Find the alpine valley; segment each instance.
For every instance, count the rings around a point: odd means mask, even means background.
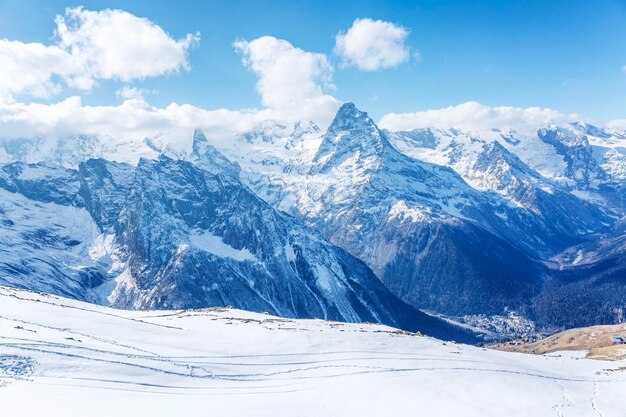
[[[472,131],[430,128],[394,132],[382,129],[351,102],[341,106],[326,132],[308,120],[292,124],[266,121],[228,141],[215,140],[196,129],[190,149],[174,151],[158,138],[146,138],[142,143],[112,141],[106,136],[7,138],[0,140],[0,284],[125,309],[181,309],[227,306],[289,318],[318,318],[348,322],[375,322],[444,339],[471,343],[505,337],[535,338],[539,334],[573,327],[622,322],[626,304],[626,131],[580,123]]]

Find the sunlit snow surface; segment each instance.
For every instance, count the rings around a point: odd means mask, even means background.
[[[626,363],[586,360],[575,354],[548,357],[492,351],[399,333],[381,325],[332,323],[316,320],[289,320],[231,309],[191,311],[121,311],[36,293],[0,287],[0,416],[418,416],[623,416],[626,409],[626,371],[616,370]]]

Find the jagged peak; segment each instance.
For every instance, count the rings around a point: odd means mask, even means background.
[[[206,137],[204,133],[201,128],[196,128],[194,131],[192,143],[192,154],[199,156],[201,156],[208,151],[208,147],[213,147],[208,143],[208,139]]]
[[[206,171],[210,172],[217,175],[223,175],[239,179],[240,167],[237,163],[230,160],[212,145],[211,145],[201,129],[195,129],[193,139],[191,160],[198,166]]]
[[[196,128],[195,130],[194,128],[193,141],[194,143],[199,142],[208,142],[208,141],[202,129],[198,128]]]
[[[360,158],[380,158],[388,149],[393,149],[386,136],[369,116],[366,112],[360,111],[353,103],[349,102],[341,106],[323,138],[322,142],[314,160],[319,169],[325,169],[332,165],[339,163],[351,155],[358,153]]]
[[[208,151],[215,148],[211,145],[210,145],[208,140],[202,129],[196,128],[194,130],[192,142],[192,155],[202,156],[204,154]]]
[[[338,110],[337,111],[336,116],[339,116],[345,114],[349,114],[364,113],[357,109],[356,105],[352,102],[347,102],[343,104],[342,104]]]
[[[510,154],[510,152],[497,140],[495,140],[489,143],[488,143],[483,146],[484,150],[490,152],[496,152],[504,154]]]
[[[478,156],[474,165],[474,169],[480,171],[485,171],[495,167],[499,164],[504,163],[512,173],[517,176],[521,175],[527,178],[533,178],[537,179],[542,177],[537,172],[526,164],[515,154],[510,151],[498,141],[496,140],[484,145],[482,151]],[[547,180],[543,180],[543,182],[547,182]]]
[[[378,129],[376,125],[366,112],[360,110],[351,102],[346,102],[338,110],[329,128],[329,131],[335,128],[349,128],[361,124],[373,126]]]

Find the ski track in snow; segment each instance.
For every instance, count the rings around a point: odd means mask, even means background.
[[[619,368],[620,363],[594,361],[569,357],[545,357],[492,351],[470,346],[442,342],[431,338],[396,334],[393,329],[380,325],[333,323],[316,320],[293,320],[229,309],[158,312],[124,311],[18,290],[0,287],[0,411],[7,409],[10,415],[40,415],[42,410],[54,410],[47,415],[138,415],[136,410],[153,410],[150,415],[200,415],[207,402],[230,415],[315,416],[413,415],[425,410],[425,415],[453,415],[476,416],[496,415],[571,416],[619,416],[626,403],[626,373],[610,370]],[[62,395],[70,395],[76,403],[55,409],[50,402]],[[91,405],[93,401],[102,401],[103,409]],[[36,402],[23,400],[38,397]],[[346,398],[359,399],[358,404]]]

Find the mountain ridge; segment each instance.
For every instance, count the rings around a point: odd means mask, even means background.
[[[558,126],[539,126],[536,130],[494,129],[471,133],[456,129],[428,128],[405,132],[391,132],[379,128],[373,120],[350,102],[342,105],[327,132],[321,132],[314,123],[263,123],[229,143],[213,141],[196,129],[189,152],[170,152],[163,139],[150,142],[150,160],[159,152],[230,181],[240,181],[275,209],[289,214],[369,265],[388,288],[410,304],[446,315],[495,314],[514,309],[537,321],[540,326],[583,324],[574,320],[581,307],[573,307],[561,293],[583,297],[595,281],[603,289],[593,293],[598,300],[605,300],[591,307],[593,316],[603,321],[613,320],[623,288],[599,278],[623,263],[621,245],[608,246],[595,243],[619,235],[617,225],[624,216],[626,161],[621,144],[626,136],[612,130],[581,123]],[[129,211],[124,202],[133,187],[128,180],[137,167],[90,161],[79,165],[82,202],[105,233],[116,234],[116,212]],[[28,192],[27,185],[43,188],[72,186],[67,182],[20,180],[17,174],[6,174],[7,166],[16,171],[19,165],[4,165],[4,188]],[[24,147],[3,148],[7,158],[7,149],[17,149],[8,159],[32,160],[42,155],[35,140]],[[55,152],[49,162],[56,166],[68,163]],[[587,270],[577,259],[593,259],[597,266]],[[235,247],[229,253],[234,257],[248,256]],[[208,243],[222,244],[212,236],[205,236]],[[56,197],[51,194],[47,198],[65,198],[61,187]],[[174,194],[187,192],[179,183]],[[137,159],[142,167],[153,164]],[[95,145],[82,150],[103,149]],[[554,318],[565,311],[562,321]],[[155,174],[148,170],[143,177]]]
[[[177,160],[162,155],[158,160],[140,159],[137,167],[103,160],[89,160],[81,164],[78,171],[59,168],[51,171],[54,178],[64,178],[71,187],[52,187],[65,193],[51,203],[45,186],[38,186],[39,194],[21,197],[44,210],[50,204],[46,217],[60,210],[78,210],[83,221],[75,227],[91,226],[91,232],[58,248],[77,247],[75,265],[66,265],[69,259],[59,255],[46,261],[56,279],[42,275],[39,281],[33,277],[41,273],[39,263],[23,273],[15,272],[21,260],[17,256],[0,264],[0,270],[10,274],[1,281],[9,285],[60,294],[93,302],[102,302],[118,307],[137,309],[169,308],[174,309],[234,305],[254,311],[267,311],[287,317],[314,317],[337,320],[383,322],[413,331],[418,330],[444,338],[471,341],[477,340],[470,334],[422,313],[392,296],[364,264],[283,214],[277,212],[239,182],[239,178],[221,172],[225,166],[232,167],[226,159],[211,160],[217,151],[212,150],[205,163],[215,168],[206,170],[187,161]],[[73,233],[70,224],[58,223],[59,231],[44,223],[36,227],[42,244],[34,247],[26,241],[21,241],[20,247],[30,247],[35,257],[48,253],[60,236]],[[29,180],[47,184],[34,173],[48,173],[45,165],[26,165],[19,163],[4,166],[17,179],[25,170],[30,170]],[[7,217],[5,227],[24,233],[17,224]],[[22,203],[10,193],[20,189],[10,189],[8,200]],[[3,181],[0,187],[8,187],[15,182]],[[8,246],[1,251],[16,251]]]

